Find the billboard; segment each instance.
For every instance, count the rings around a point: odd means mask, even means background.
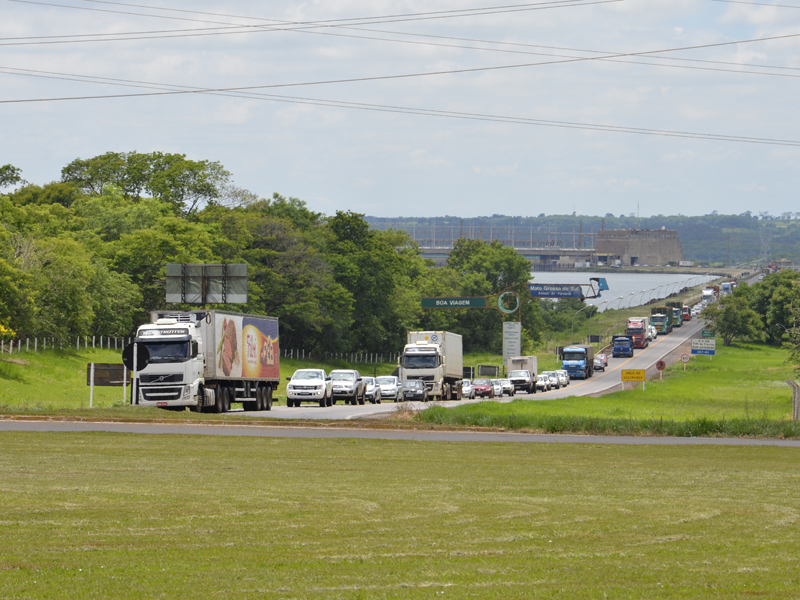
[[[215,337],[217,341],[216,356],[216,367],[225,377],[238,378],[279,378],[279,353],[278,320],[217,313]]]
[[[167,264],[166,269],[166,302],[171,303],[203,305],[208,304],[247,304],[247,264]]]

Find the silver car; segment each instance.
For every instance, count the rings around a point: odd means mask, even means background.
[[[345,400],[345,404],[350,404],[354,405],[359,404],[364,405],[364,382],[359,372],[355,370],[334,370],[330,372],[330,377],[332,381],[333,399],[333,404],[336,404],[337,399],[342,398]]]
[[[376,379],[372,377],[363,377],[364,385],[364,399],[373,404],[381,404],[381,388]]]
[[[381,390],[381,397],[387,401],[391,399],[395,402],[402,400],[402,389],[398,378],[394,376],[382,376],[377,378],[377,382]]]
[[[550,378],[543,374],[537,375],[536,388],[537,390],[541,390],[542,392],[546,392],[550,390]]]
[[[499,379],[491,379],[492,385],[493,383],[494,396],[497,397],[502,397],[503,395],[503,388],[501,383]]]
[[[462,382],[462,398],[467,399],[475,399],[475,388],[470,379],[463,379]]]

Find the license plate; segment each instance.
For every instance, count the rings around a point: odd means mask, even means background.
[[[167,407],[168,405],[168,403],[166,402],[157,402],[157,406],[160,407]]]
[[[308,396],[313,395],[309,392],[300,392],[296,394],[300,396]]]

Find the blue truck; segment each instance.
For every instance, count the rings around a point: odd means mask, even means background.
[[[589,345],[575,345],[566,347],[561,350],[562,360],[562,369],[568,372],[570,379],[587,379],[593,375],[594,363],[594,347]]]
[[[634,344],[632,336],[613,336],[612,341],[612,355],[614,358],[627,357],[633,357],[634,353]]]

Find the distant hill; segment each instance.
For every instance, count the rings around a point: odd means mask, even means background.
[[[487,240],[490,229],[499,233],[493,237],[500,238],[504,227],[528,228],[541,237],[548,229],[561,232],[578,232],[582,226],[583,233],[594,233],[602,228],[609,229],[672,229],[677,231],[686,259],[705,264],[725,264],[729,239],[731,264],[745,263],[766,256],[772,259],[786,258],[800,263],[800,219],[788,216],[800,216],[800,213],[788,213],[782,218],[753,215],[749,212],[739,215],[710,214],[701,216],[665,215],[639,219],[631,215],[607,216],[555,215],[532,217],[517,217],[500,215],[463,219],[451,216],[428,218],[402,217],[394,218],[364,217],[371,227],[381,229],[401,226],[428,228],[434,224],[439,232],[451,231],[457,237],[460,232],[476,232],[480,228]]]

